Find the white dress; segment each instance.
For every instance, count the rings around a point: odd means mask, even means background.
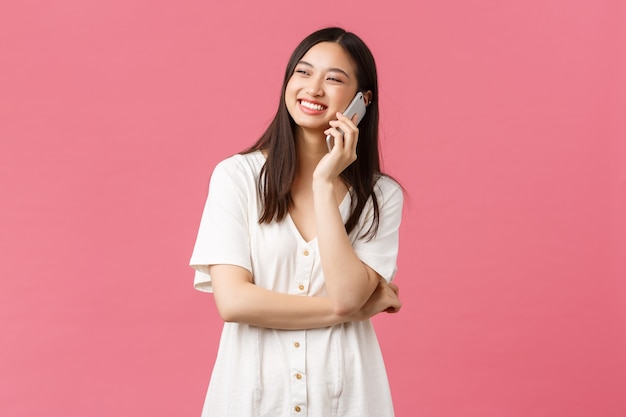
[[[383,359],[371,322],[367,320],[311,330],[277,330],[236,323],[225,323],[202,415],[206,417],[332,417],[393,417],[393,407]],[[208,264],[236,264],[251,271],[255,284],[270,290],[303,296],[327,296],[316,238],[308,242],[303,239],[289,216],[282,221],[259,225],[260,204],[258,199],[257,184],[260,170],[265,161],[264,155],[259,151],[244,155],[236,155],[219,163],[212,174],[208,196],[190,263],[196,271],[194,285],[197,290],[212,292]],[[378,233],[373,240],[357,239],[367,228],[372,215],[371,200],[366,206],[360,221],[349,236],[358,257],[388,281],[395,275],[398,247],[398,236],[403,200],[401,188],[389,178],[381,177],[376,184],[376,192],[381,209]],[[345,223],[350,211],[350,197],[348,194],[339,207]]]

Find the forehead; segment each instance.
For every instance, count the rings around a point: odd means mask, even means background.
[[[305,61],[310,64],[315,68],[320,69],[337,68],[341,69],[350,75],[356,74],[356,66],[353,60],[343,47],[337,43],[333,42],[322,42],[315,45],[308,50],[301,59],[301,61]]]

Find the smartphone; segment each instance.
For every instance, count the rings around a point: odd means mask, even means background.
[[[358,92],[346,109],[343,113],[345,116],[351,119],[357,113],[357,118],[354,124],[358,125],[359,123],[365,115],[366,111],[366,107],[364,97],[362,92]],[[326,141],[329,153],[334,145],[334,141],[332,135],[326,135]]]

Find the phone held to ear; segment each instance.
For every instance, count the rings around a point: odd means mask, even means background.
[[[366,111],[366,107],[364,99],[362,92],[358,92],[354,98],[343,113],[347,117],[351,119],[357,113],[357,118],[354,124],[358,125],[359,123],[365,115]],[[326,135],[326,142],[330,153],[334,145],[334,141],[332,135]]]

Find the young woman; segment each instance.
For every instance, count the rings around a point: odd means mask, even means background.
[[[223,161],[215,167],[190,266],[196,268],[195,288],[213,292],[217,308],[225,323],[202,416],[232,416],[385,417],[394,415],[383,359],[369,318],[381,312],[397,312],[401,306],[396,285],[390,283],[395,273],[403,198],[401,186],[380,172],[378,144],[378,97],[376,67],[372,54],[359,37],[340,28],[327,28],[311,34],[298,45],[287,65],[279,107],[273,122],[253,147]],[[359,126],[341,113],[359,91],[363,93],[368,111]],[[331,134],[335,145],[329,153],[324,137]]]

